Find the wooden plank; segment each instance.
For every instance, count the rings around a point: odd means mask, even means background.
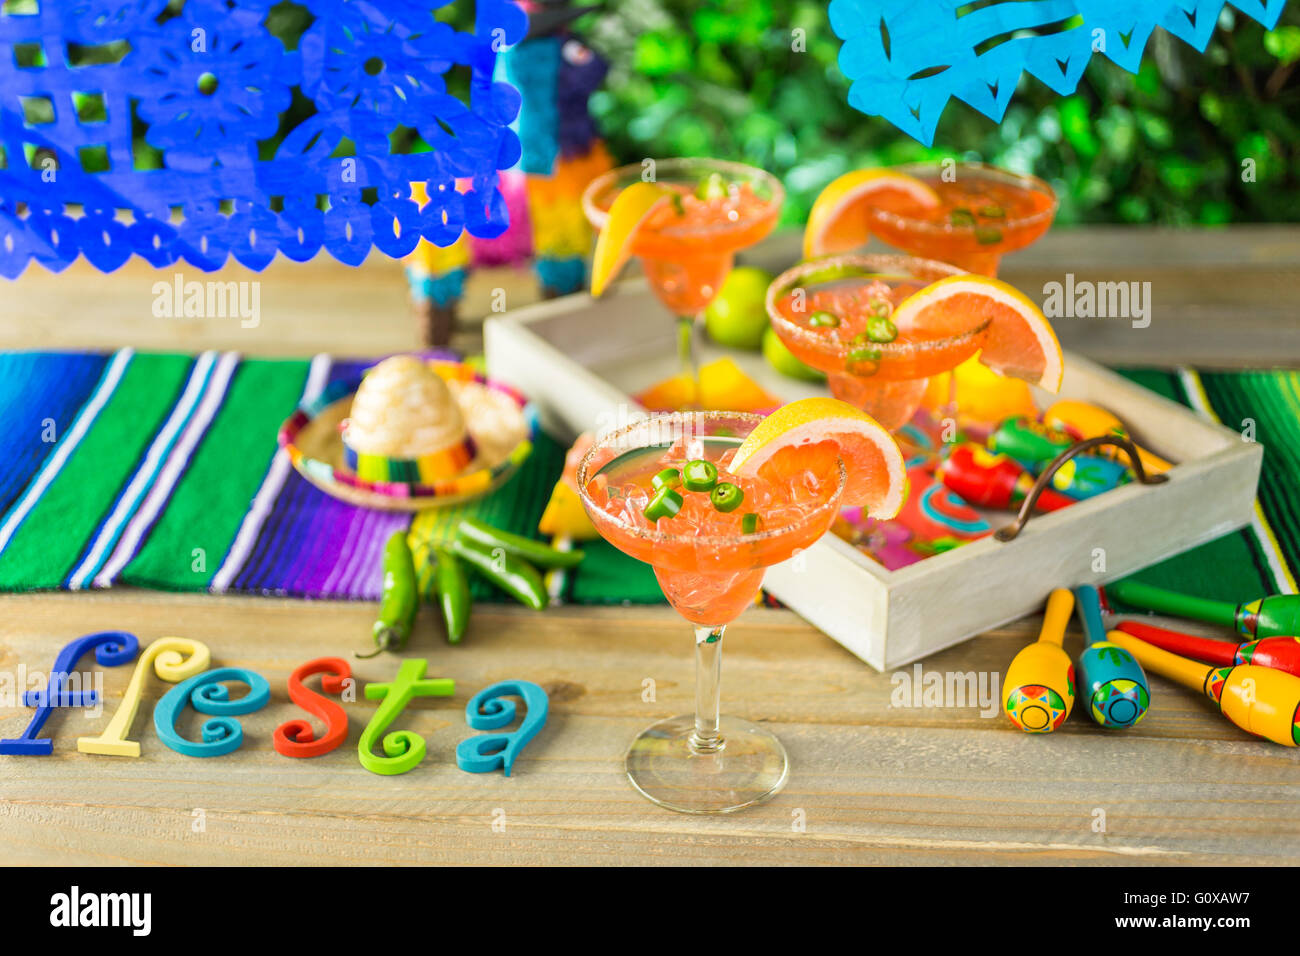
[[[729,633],[723,684],[724,710],[768,722],[791,751],[789,787],[770,804],[731,817],[705,819],[661,811],[635,794],[621,775],[622,752],[634,734],[653,720],[691,707],[690,639],[686,627],[665,608],[555,609],[541,615],[514,608],[479,609],[464,646],[448,648],[422,618],[410,654],[428,654],[432,673],[458,679],[456,698],[417,701],[399,724],[425,735],[430,753],[417,769],[401,777],[373,776],[358,765],[353,748],[373,704],[348,704],[353,727],[345,748],[313,761],[282,758],[269,747],[273,726],[299,713],[286,699],[285,680],[292,667],[316,655],[347,653],[365,637],[373,607],[283,600],[123,593],[11,596],[0,599],[0,667],[47,667],[59,645],[77,634],[107,627],[129,628],[145,640],[176,633],[210,643],[216,663],[252,667],[272,681],[272,704],[241,719],[248,739],[240,752],[213,760],[187,758],[161,747],[149,721],[160,688],[152,684],[134,732],[145,752],[139,760],[78,754],[73,739],[106,723],[70,715],[53,718],[54,757],[0,759],[0,856],[15,863],[413,864],[417,863],[648,864],[1045,864],[1292,863],[1300,854],[1300,820],[1286,810],[1300,797],[1297,752],[1252,740],[1216,715],[1209,703],[1154,678],[1155,708],[1135,731],[1105,734],[1076,713],[1055,736],[1018,734],[999,714],[984,718],[977,707],[891,707],[897,678],[873,671],[786,611],[750,610]],[[524,675],[551,691],[552,718],[521,758],[514,776],[463,774],[453,766],[454,745],[470,733],[461,716],[468,696],[491,681]],[[1031,619],[926,660],[923,672],[998,674],[1038,624]],[[396,662],[388,657],[355,665],[362,680],[387,678]],[[26,713],[0,709],[0,734],[20,732]],[[104,679],[111,707],[130,675],[113,668]],[[655,680],[655,701],[642,700],[645,679]],[[1105,812],[1105,833],[1093,830],[1099,811]]]
[[[1170,365],[1184,363],[1208,367],[1300,366],[1300,334],[1300,314],[1293,305],[1300,296],[1300,226],[1252,226],[1191,230],[1094,227],[1054,229],[1037,244],[1006,258],[1002,276],[1038,299],[1045,281],[1061,281],[1067,271],[1090,281],[1151,281],[1155,310],[1151,327],[1135,331],[1124,320],[1070,319],[1057,323],[1064,346],[1103,363]],[[347,269],[325,256],[306,264],[278,260],[260,274],[232,264],[217,275],[223,281],[259,281],[262,319],[257,329],[244,329],[236,319],[156,318],[152,313],[153,285],[182,273],[187,281],[214,278],[189,268],[152,269],[135,260],[107,278],[80,261],[56,276],[35,265],[6,287],[0,301],[0,348],[114,348],[126,341],[140,348],[183,350],[236,349],[251,354],[305,356],[321,350],[343,355],[373,355],[413,348],[419,340],[406,301],[406,286],[400,264],[373,254],[359,269]],[[511,309],[537,301],[535,282],[527,269],[505,268],[476,271],[467,282],[464,330],[454,344],[463,349],[478,349],[478,331],[498,289]],[[785,231],[741,258],[779,270],[798,259],[798,232]]]

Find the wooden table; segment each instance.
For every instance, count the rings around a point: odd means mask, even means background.
[[[724,711],[768,722],[791,753],[791,782],[772,803],[733,816],[703,819],[659,810],[635,794],[621,774],[622,751],[645,724],[692,707],[692,658],[688,628],[667,608],[556,608],[541,615],[511,607],[480,606],[463,646],[447,647],[423,617],[409,651],[430,657],[430,675],[456,678],[456,698],[416,700],[398,725],[424,735],[430,750],[422,765],[400,777],[373,776],[358,765],[354,744],[374,705],[352,703],[349,743],[314,761],[282,759],[270,746],[272,728],[300,712],[286,699],[286,675],[302,661],[363,645],[374,611],[369,605],[171,595],[122,589],[109,593],[0,597],[0,672],[46,669],[65,641],[96,629],[127,628],[146,640],[173,633],[207,642],[217,664],[248,666],[272,682],[272,705],[242,720],[247,738],[241,751],[213,761],[182,757],[158,743],[148,717],[161,689],[152,680],[133,733],[145,752],[136,760],[79,754],[74,740],[103,726],[75,712],[50,718],[56,754],[46,759],[0,758],[0,859],[31,863],[598,863],[929,863],[1287,863],[1300,856],[1298,752],[1253,740],[1214,713],[1209,703],[1153,677],[1155,708],[1133,732],[1105,734],[1077,713],[1053,736],[1018,734],[994,708],[896,706],[900,675],[877,674],[789,612],[753,609],[728,633],[723,684]],[[1151,328],[1125,334],[1114,320],[1058,322],[1066,346],[1107,362],[1222,365],[1300,364],[1296,311],[1300,229],[1255,227],[1199,233],[1106,229],[1057,232],[1006,264],[1004,275],[1032,294],[1070,270],[1080,279],[1152,281],[1155,312]],[[376,261],[353,272],[324,260],[305,265],[277,264],[259,277],[231,267],[220,278],[261,280],[262,323],[245,330],[234,320],[155,319],[150,312],[152,283],[171,276],[132,266],[104,278],[79,265],[57,279],[37,270],[1,290],[0,347],[234,348],[261,354],[377,354],[414,345],[399,267]],[[536,680],[551,694],[551,720],[523,754],[513,777],[464,775],[454,766],[454,746],[471,733],[462,716],[467,697],[492,682],[516,676]],[[1038,627],[1033,617],[927,659],[922,673],[997,675]],[[503,287],[512,308],[532,297],[528,276],[496,272],[473,277],[469,310]],[[396,667],[389,657],[355,664],[361,681],[389,679]],[[29,712],[0,705],[0,736],[19,734]],[[104,671],[108,708],[114,707],[130,674],[122,668]],[[785,237],[759,257],[787,257]],[[473,324],[457,344],[473,347]]]

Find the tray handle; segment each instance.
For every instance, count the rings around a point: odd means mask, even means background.
[[[1033,509],[1041,493],[1046,489],[1061,466],[1081,453],[1101,446],[1112,445],[1126,452],[1139,484],[1151,485],[1168,482],[1168,474],[1148,474],[1138,454],[1137,448],[1131,440],[1117,435],[1103,435],[1076,442],[1055,458],[1038,476],[1030,491],[1024,500],[1015,519],[994,533],[994,538],[1003,542],[1013,540],[1025,526],[1033,513]]]

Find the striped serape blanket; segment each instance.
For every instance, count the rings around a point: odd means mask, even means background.
[[[521,470],[497,491],[475,502],[412,515],[359,509],[324,494],[298,475],[275,443],[278,427],[302,401],[313,399],[333,382],[356,378],[371,361],[254,359],[217,351],[191,356],[121,350],[114,353],[0,352],[0,591],[101,588],[122,584],[177,591],[284,595],[312,598],[376,599],[381,586],[380,553],[391,532],[409,528],[414,542],[443,539],[470,513],[504,530],[536,536],[536,523],[563,465],[563,448],[542,433]],[[1300,373],[1280,371],[1232,373],[1132,370],[1124,373],[1141,384],[1233,426],[1250,418],[1266,453],[1253,525],[1138,573],[1149,583],[1236,601],[1272,592],[1295,592],[1300,539]],[[648,567],[597,541],[583,544],[592,557],[570,576],[564,598],[580,603],[655,602],[663,599]],[[501,597],[491,585],[475,578],[476,598]]]

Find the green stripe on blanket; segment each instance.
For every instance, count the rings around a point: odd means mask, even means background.
[[[309,362],[245,359],[235,372],[221,408],[195,452],[189,466],[147,542],[122,573],[122,583],[184,591],[205,591],[231,544],[278,448],[275,438],[281,423],[294,411],[302,395]]]
[[[1210,403],[1225,426],[1238,431],[1254,430],[1254,439],[1264,445],[1264,464],[1259,485],[1258,498],[1282,558],[1293,574],[1300,564],[1300,483],[1300,371],[1275,371],[1271,372],[1201,373],[1200,380]]]
[[[1268,570],[1260,542],[1252,530],[1233,532],[1139,571],[1128,577],[1159,587],[1232,602],[1273,592],[1276,586]],[[1191,403],[1176,372],[1152,369],[1118,369],[1119,374],[1156,393],[1184,405]],[[1217,413],[1230,421],[1219,406],[1220,398],[1212,400]],[[1232,373],[1231,381],[1240,382],[1245,376]],[[1263,475],[1268,476],[1271,466],[1266,462]],[[1270,377],[1277,373],[1261,373]]]
[[[26,590],[56,588],[63,584],[147,450],[158,428],[172,409],[194,360],[188,356],[161,354],[136,354],[131,358],[116,389],[70,457],[20,527],[0,557],[0,590]]]

